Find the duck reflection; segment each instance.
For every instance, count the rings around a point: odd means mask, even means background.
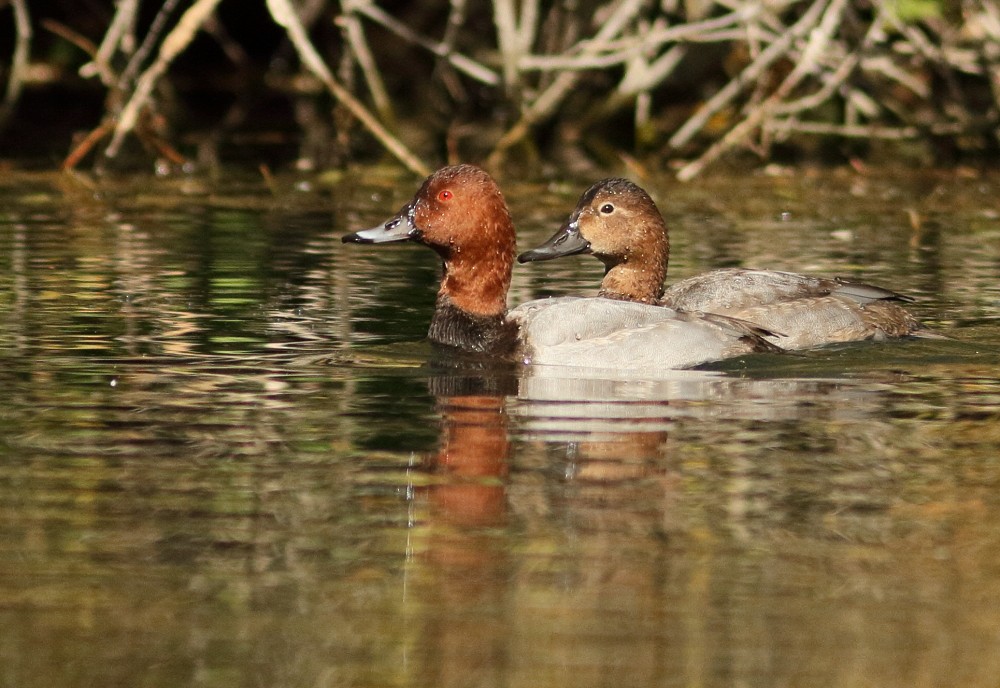
[[[431,376],[429,383],[441,420],[439,447],[427,460],[428,485],[413,492],[421,517],[411,525],[411,554],[407,565],[406,606],[420,634],[408,653],[410,671],[437,686],[466,686],[473,675],[477,685],[506,685],[525,668],[518,656],[537,658],[551,650],[556,665],[569,666],[600,654],[599,663],[625,666],[653,681],[658,675],[657,659],[666,651],[657,633],[624,653],[605,642],[611,626],[621,622],[617,609],[629,600],[655,600],[657,577],[619,556],[629,547],[622,537],[643,539],[664,529],[663,510],[673,511],[671,493],[677,487],[663,461],[669,434],[670,399],[639,405],[608,397],[604,386],[576,378],[571,398],[564,383],[545,383],[519,375],[488,371],[444,369]],[[592,638],[573,651],[555,639],[569,633]],[[522,549],[528,542],[546,549],[526,558]],[[560,618],[548,618],[545,609],[559,609]]]
[[[484,677],[482,685],[500,685],[505,656],[509,649],[508,589],[511,549],[504,536],[508,520],[507,483],[511,447],[505,398],[516,386],[515,378],[493,371],[462,372],[447,368],[435,371],[428,382],[441,417],[439,449],[428,459],[429,487],[414,491],[414,501],[423,501],[426,518],[412,524],[407,573],[407,605],[421,631],[410,654],[416,674],[438,686],[465,686],[470,676]]]
[[[504,517],[505,490],[503,480],[507,476],[510,445],[507,432],[508,420],[503,397],[485,395],[440,397],[437,404],[442,420],[442,436],[440,449],[434,459],[434,471],[442,480],[430,491],[434,516],[447,524],[480,527],[502,524]]]
[[[435,399],[441,422],[439,449],[431,459],[428,467],[434,478],[428,493],[431,515],[437,523],[459,526],[486,527],[504,523],[505,480],[509,469],[508,462],[511,448],[505,399],[518,387],[512,369],[505,366],[459,368],[439,362],[432,365],[428,386]]]

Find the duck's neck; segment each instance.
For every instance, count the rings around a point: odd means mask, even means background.
[[[631,247],[625,255],[609,258],[598,256],[606,266],[606,272],[601,284],[599,295],[607,298],[653,304],[658,302],[663,293],[663,283],[666,276],[669,257],[669,246],[665,234],[658,234],[653,240],[638,240],[635,247]]]
[[[442,278],[438,296],[439,307],[447,298],[447,303],[474,316],[496,316],[503,318],[506,312],[506,296],[510,285],[513,259],[513,248],[504,251],[498,248],[494,254],[480,257],[454,252],[444,258]]]
[[[458,348],[464,351],[492,355],[506,355],[513,350],[516,337],[516,326],[506,322],[506,296],[511,280],[514,246],[512,240],[508,242],[495,242],[483,251],[469,248],[464,251],[457,249],[445,252],[441,284],[428,336],[432,342]]]

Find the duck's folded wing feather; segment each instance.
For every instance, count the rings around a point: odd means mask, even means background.
[[[823,296],[840,296],[864,305],[875,301],[886,300],[910,301],[910,299],[890,290],[868,284],[840,278],[828,279],[780,271],[737,268],[727,268],[712,271],[679,281],[666,289],[661,300],[663,304],[675,308],[727,313],[757,306],[764,306]]]

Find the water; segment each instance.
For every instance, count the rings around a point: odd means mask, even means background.
[[[717,266],[744,264],[863,278],[911,293],[916,314],[952,339],[837,346],[796,356],[750,357],[658,379],[619,379],[575,371],[486,369],[433,363],[423,342],[436,285],[436,258],[421,247],[344,247],[341,234],[388,218],[416,188],[415,181],[375,172],[329,184],[282,178],[273,193],[256,179],[111,181],[7,173],[0,188],[0,686],[792,686],[995,686],[1000,670],[1000,324],[1000,178],[937,174],[803,175],[649,184],[672,226],[674,279]],[[525,248],[549,236],[588,183],[505,183]],[[582,257],[516,269],[513,303],[547,294],[593,292],[601,274],[597,262]]]

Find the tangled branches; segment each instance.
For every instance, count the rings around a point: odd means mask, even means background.
[[[609,142],[624,153],[636,150],[677,164],[679,178],[688,180],[728,153],[748,149],[767,159],[776,143],[795,144],[814,139],[952,142],[954,149],[997,152],[1000,105],[1000,7],[995,0],[885,0],[619,0],[543,3],[539,0],[451,0],[446,8],[428,8],[425,3],[394,3],[392,12],[372,0],[342,0],[336,7],[326,0],[266,0],[267,17],[281,28],[301,67],[384,148],[411,170],[424,174],[429,166],[402,143],[406,131],[422,133],[425,157],[439,144],[450,158],[486,157],[493,166],[501,166],[515,149],[543,149],[546,135],[550,144]],[[103,155],[113,159],[125,137],[135,134],[161,154],[181,155],[150,125],[174,61],[202,30],[228,45],[227,54],[240,55],[239,41],[228,37],[216,0],[192,0],[178,17],[172,18],[181,0],[164,0],[142,37],[135,35],[140,0],[120,0],[114,18],[83,72],[101,80],[109,92],[105,120],[66,161],[75,166],[100,140],[109,139]],[[313,27],[335,24],[340,40],[314,45]],[[406,103],[405,118],[398,115],[398,103]]]

